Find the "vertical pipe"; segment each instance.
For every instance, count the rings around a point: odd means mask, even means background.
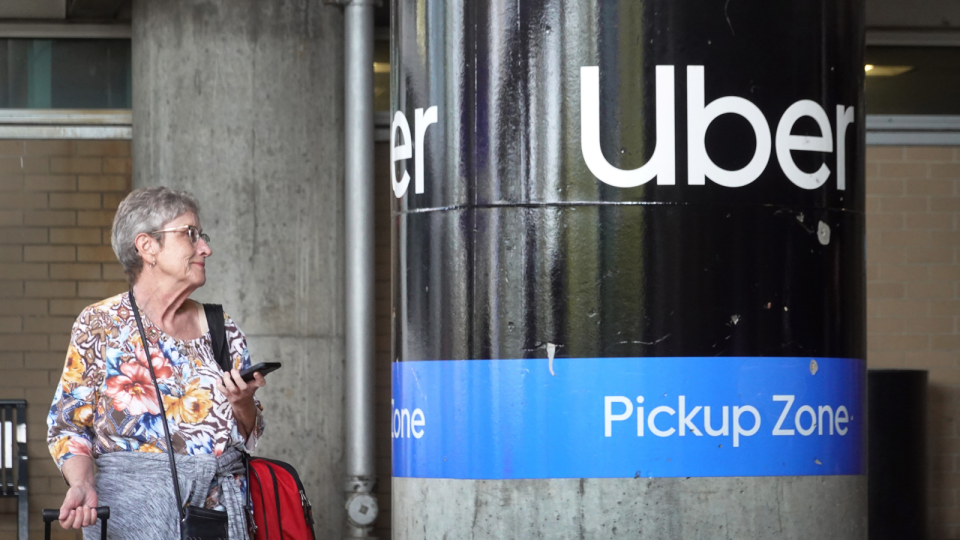
[[[372,493],[375,485],[373,414],[374,299],[373,146],[373,4],[366,0],[355,0],[345,5],[345,161],[346,359],[345,385],[346,439],[346,482],[347,510],[346,537],[367,537],[377,513],[376,500]]]

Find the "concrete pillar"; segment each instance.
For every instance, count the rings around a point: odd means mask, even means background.
[[[343,372],[342,171],[342,10],[319,1],[277,0],[220,0],[200,2],[184,0],[136,0],[133,11],[134,187],[165,185],[193,191],[203,206],[203,226],[212,238],[213,255],[208,264],[208,281],[196,296],[202,300],[221,302],[246,332],[254,361],[282,361],[285,367],[271,376],[261,396],[269,423],[258,454],[288,461],[298,468],[313,504],[318,538],[337,538],[343,532]]]
[[[863,5],[856,0],[703,2],[699,0],[393,1],[392,128],[394,255],[393,474],[392,509],[394,538],[509,538],[866,539],[864,170]]]

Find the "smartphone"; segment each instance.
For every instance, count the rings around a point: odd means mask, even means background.
[[[240,371],[240,377],[246,382],[254,381],[254,373],[259,372],[264,376],[280,368],[282,363],[276,362],[267,362],[265,363],[261,362]]]

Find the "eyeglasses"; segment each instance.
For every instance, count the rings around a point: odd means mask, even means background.
[[[210,243],[210,239],[208,235],[202,232],[196,227],[192,225],[184,225],[184,226],[168,229],[153,231],[148,234],[152,234],[174,232],[184,232],[187,234],[191,244],[196,245],[201,237],[206,243]]]

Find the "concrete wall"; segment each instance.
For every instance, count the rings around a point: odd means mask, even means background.
[[[46,416],[63,368],[71,327],[78,313],[88,305],[127,289],[125,278],[110,246],[110,228],[116,207],[130,190],[130,141],[74,141],[0,140],[0,376],[0,399],[27,399],[30,508],[31,537],[42,538],[41,508],[59,508],[67,488],[46,447]],[[16,539],[16,506],[13,499],[0,499],[0,539]],[[75,533],[57,533],[56,538],[79,538]]]
[[[929,369],[928,414],[931,456],[928,474],[931,539],[960,538],[960,431],[957,426],[960,415],[960,253],[960,148],[926,147],[872,147],[867,150],[868,364],[870,368]]]
[[[165,185],[193,191],[203,205],[202,222],[213,241],[207,284],[196,296],[201,300],[222,302],[247,333],[254,361],[282,361],[285,368],[268,377],[268,385],[261,394],[269,424],[258,454],[288,461],[299,469],[313,503],[318,538],[338,538],[343,520],[343,376],[342,111],[342,9],[318,1],[282,0],[146,0],[133,3],[133,60],[134,186]]]

